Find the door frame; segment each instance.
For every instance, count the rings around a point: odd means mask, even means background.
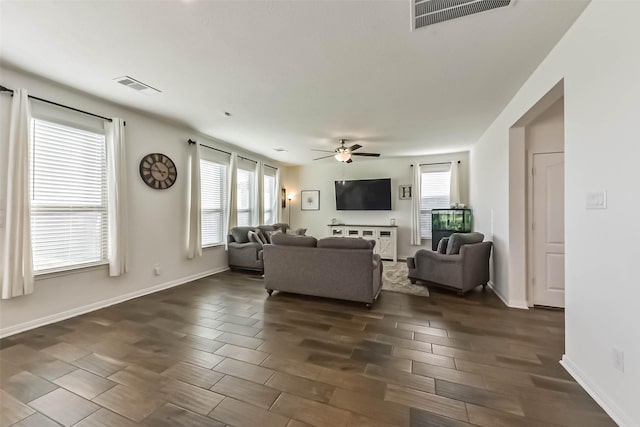
[[[564,150],[562,151],[531,151],[527,150],[526,154],[527,158],[526,165],[527,174],[526,195],[526,203],[527,207],[526,212],[526,276],[527,304],[530,308],[534,306],[534,285],[533,281],[534,267],[534,257],[533,214],[534,209],[533,204],[533,157],[537,154],[565,154]],[[563,157],[563,169],[566,163],[563,155]]]

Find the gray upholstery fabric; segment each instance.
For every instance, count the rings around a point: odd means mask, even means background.
[[[285,223],[276,223],[272,226],[277,230],[279,230],[283,232],[284,233],[286,233],[289,228],[289,224]]]
[[[355,249],[372,249],[376,242],[372,240],[367,240],[360,238],[334,237],[329,237],[318,240],[317,247],[332,248]]]
[[[274,226],[268,225],[261,225],[257,227],[261,232],[265,240],[265,243],[270,244],[271,242],[271,235],[278,230]]]
[[[438,243],[437,249],[437,253],[444,254],[446,254],[446,250],[448,245],[449,237],[443,237]]]
[[[274,244],[264,246],[264,280],[266,289],[355,301],[366,303],[372,303],[377,297],[381,288],[382,263],[378,254],[374,255],[372,249],[349,249],[310,247],[302,247]]]
[[[258,232],[250,231],[248,231],[248,237],[250,242],[254,242],[256,243],[262,248],[264,244],[260,238]]]
[[[446,250],[446,255],[454,255],[459,253],[462,246],[468,244],[478,243],[483,241],[484,237],[483,233],[473,232],[471,233],[453,233],[449,238]]]
[[[243,243],[231,242],[228,245],[228,263],[231,268],[239,268],[262,271],[263,267],[262,256],[262,249],[258,243],[252,242]]]
[[[236,243],[245,243],[249,242],[248,233],[248,231],[252,231],[255,229],[252,227],[235,227],[231,229],[231,235]]]
[[[485,285],[489,280],[489,260],[493,242],[482,242],[477,243],[464,244],[460,249],[460,253],[452,255],[442,254],[428,250],[417,250],[415,256],[407,259],[408,275],[412,281],[418,280],[443,285],[458,290],[461,294],[479,285]]]
[[[299,228],[294,231],[295,236],[296,235],[305,235],[307,228]]]
[[[317,239],[313,237],[309,236],[303,236],[291,235],[283,233],[277,233],[272,235],[271,239],[273,245],[291,246],[312,247],[317,247]]]

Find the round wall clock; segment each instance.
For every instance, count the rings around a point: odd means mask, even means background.
[[[160,153],[152,153],[147,155],[141,160],[139,168],[140,176],[147,185],[155,189],[166,189],[170,187],[175,183],[177,176],[177,172],[174,162],[167,156]]]

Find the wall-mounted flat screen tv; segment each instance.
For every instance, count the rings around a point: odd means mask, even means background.
[[[339,210],[391,210],[391,178],[383,179],[353,180],[347,180],[335,181],[336,209]]]

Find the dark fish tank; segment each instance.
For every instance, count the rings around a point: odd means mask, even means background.
[[[469,209],[432,209],[432,250],[436,250],[438,243],[443,237],[447,237],[456,232],[472,232],[472,211]]]

